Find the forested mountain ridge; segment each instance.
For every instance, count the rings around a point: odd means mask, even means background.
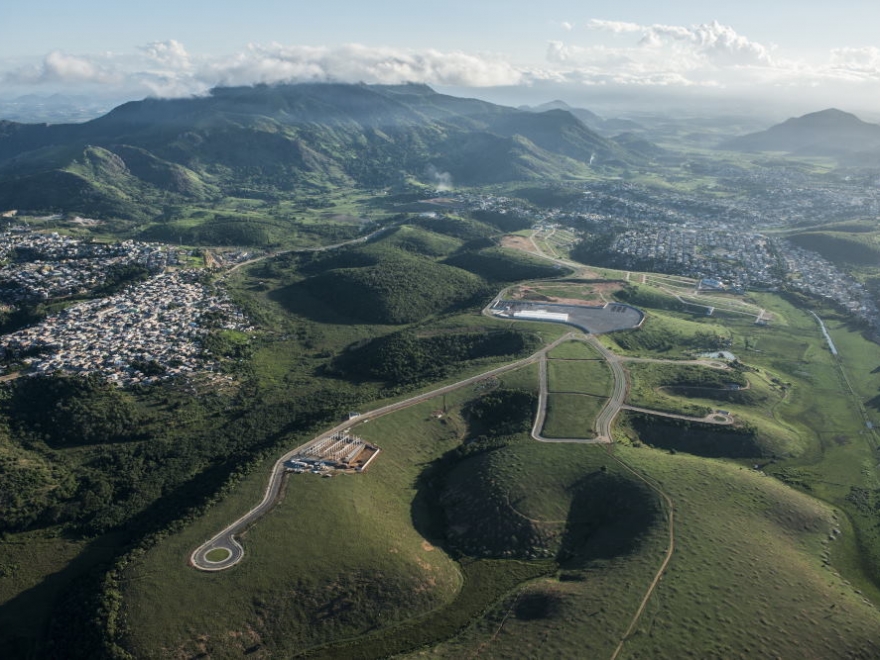
[[[644,156],[599,136],[564,109],[535,114],[482,101],[439,94],[424,85],[378,86],[318,83],[214,89],[208,96],[179,99],[151,99],[123,104],[100,118],[81,124],[52,125],[0,122],[0,207],[36,210],[75,210],[99,216],[153,218],[160,212],[159,203],[201,201],[240,192],[242,188],[277,197],[339,185],[374,187],[395,185],[410,176],[428,183],[439,173],[461,185],[582,175],[589,169],[644,161]]]

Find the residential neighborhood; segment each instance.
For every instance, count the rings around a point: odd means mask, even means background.
[[[86,297],[104,284],[116,268],[142,266],[150,277],[145,281],[127,286],[115,294],[75,303],[37,324],[0,337],[0,356],[13,365],[23,367],[23,374],[68,373],[96,373],[121,386],[150,383],[177,376],[218,370],[216,362],[203,351],[202,340],[211,329],[250,330],[249,322],[221,289],[204,283],[202,270],[167,268],[179,264],[179,249],[135,241],[107,244],[87,243],[67,236],[37,233],[21,226],[0,233],[0,254],[9,261],[0,271],[0,300],[8,311],[29,303],[63,300],[71,296]]]
[[[563,225],[578,231],[594,247],[593,254],[603,266],[677,274],[716,284],[711,287],[736,292],[787,288],[830,299],[880,332],[880,311],[868,288],[817,253],[795,245],[781,236],[778,229],[801,223],[839,222],[877,213],[880,208],[880,189],[851,178],[829,178],[823,186],[808,185],[807,177],[796,168],[774,167],[744,169],[729,165],[712,171],[731,190],[750,190],[749,195],[710,195],[673,189],[657,189],[619,181],[592,182],[567,188],[582,191],[577,201],[560,208],[533,209],[518,200],[500,195],[445,193],[447,199],[466,208],[525,215],[534,219],[536,226]],[[707,173],[694,166],[695,174]]]

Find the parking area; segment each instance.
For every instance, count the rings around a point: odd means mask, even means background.
[[[620,303],[609,303],[597,306],[515,300],[499,300],[489,310],[496,316],[518,320],[545,321],[569,324],[591,334],[602,334],[619,330],[638,328],[644,320],[644,312],[634,307]]]

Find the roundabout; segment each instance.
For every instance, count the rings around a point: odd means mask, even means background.
[[[190,564],[203,571],[222,571],[238,563],[244,557],[244,551],[241,545],[229,534],[222,533],[195,550],[190,557]]]

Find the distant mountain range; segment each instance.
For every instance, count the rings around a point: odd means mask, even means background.
[[[396,185],[411,177],[430,184],[434,178],[463,185],[546,178],[562,179],[585,174],[591,169],[644,163],[650,156],[643,142],[602,138],[569,111],[556,108],[533,113],[477,100],[443,95],[424,85],[383,85],[315,84],[217,88],[205,97],[167,100],[151,99],[123,104],[100,118],[81,124],[47,125],[0,121],[0,209],[73,210],[96,215],[152,219],[167,205],[235,195],[275,199],[337,185],[380,187]]]
[[[766,130],[731,139],[719,145],[723,149],[750,152],[772,151],[801,156],[829,156],[850,161],[876,159],[880,150],[880,125],[864,122],[854,115],[837,109],[829,109],[787,120]]]
[[[550,110],[562,110],[570,113],[592,130],[606,136],[614,135],[626,132],[643,131],[644,127],[635,121],[617,118],[605,119],[589,110],[582,108],[575,108],[560,100],[556,100],[536,106],[520,106],[519,109],[531,112],[546,112]]]

